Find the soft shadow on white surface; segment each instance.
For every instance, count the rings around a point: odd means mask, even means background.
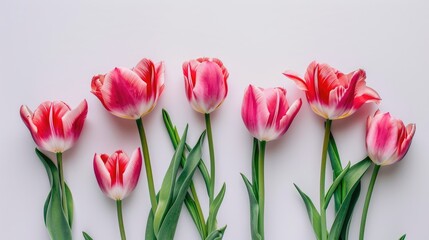
[[[218,216],[220,226],[228,224],[225,240],[250,239],[249,214],[247,193],[239,173],[250,174],[252,140],[241,120],[240,112],[243,90],[250,83],[263,87],[286,86],[289,102],[301,96],[304,104],[291,128],[280,140],[268,144],[266,159],[266,240],[315,239],[304,206],[292,183],[296,183],[314,199],[318,199],[320,156],[323,134],[323,120],[312,113],[305,100],[305,96],[280,73],[287,69],[303,74],[311,60],[328,63],[346,73],[361,67],[367,71],[367,84],[379,92],[383,99],[380,108],[407,122],[416,122],[417,131],[408,155],[399,164],[381,169],[369,211],[366,234],[367,239],[396,239],[405,232],[410,239],[424,239],[427,235],[427,223],[429,195],[427,170],[429,166],[426,136],[429,132],[427,104],[426,75],[429,35],[428,2],[414,1],[406,4],[393,1],[337,1],[319,2],[282,1],[266,3],[217,1],[213,2],[182,1],[158,3],[103,1],[75,1],[68,3],[45,1],[7,1],[0,5],[0,52],[2,131],[0,139],[2,148],[0,187],[3,191],[0,203],[1,239],[48,239],[44,228],[42,209],[49,187],[45,171],[34,153],[34,143],[19,116],[19,105],[26,104],[33,110],[44,100],[62,100],[74,107],[84,98],[88,99],[89,115],[81,137],[75,147],[64,154],[65,175],[75,198],[74,237],[81,240],[81,230],[88,231],[96,239],[119,239],[114,203],[101,194],[93,173],[92,159],[95,152],[110,153],[121,148],[129,153],[140,145],[135,123],[112,116],[90,92],[90,82],[93,75],[106,72],[116,66],[132,67],[143,57],[166,62],[166,87],[158,105],[144,120],[153,166],[155,185],[158,190],[173,151],[162,122],[161,109],[166,108],[181,133],[186,123],[190,124],[189,142],[194,143],[204,127],[203,116],[194,112],[185,99],[181,65],[183,61],[203,56],[219,57],[230,71],[228,98],[212,116],[217,162],[217,192],[225,181],[228,190]],[[344,164],[348,161],[355,162],[365,157],[364,136],[366,117],[378,108],[369,104],[347,119],[334,122],[333,129]],[[147,190],[146,178],[143,174],[135,191],[124,203],[124,217],[128,239],[143,239],[146,220],[150,205]],[[188,213],[184,207],[175,239],[198,239],[198,234]],[[352,221],[351,238],[356,240],[363,201],[361,196]],[[205,210],[207,202],[201,176],[196,174],[197,187]],[[363,178],[364,194],[370,175]],[[208,147],[203,156],[208,160]]]

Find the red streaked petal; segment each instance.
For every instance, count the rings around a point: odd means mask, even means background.
[[[252,135],[260,140],[262,136],[263,132],[262,126],[265,126],[269,117],[269,111],[267,108],[266,100],[265,100],[262,89],[257,88],[252,85],[249,85],[245,92],[242,105],[241,115],[244,122],[247,128]]]
[[[140,117],[143,114],[139,112],[141,104],[146,102],[147,92],[147,84],[134,72],[125,68],[116,68],[106,75],[104,84],[102,89],[101,89],[104,101],[112,113],[120,117],[136,119]]]
[[[289,108],[284,116],[280,119],[279,123],[281,131],[281,132],[280,136],[284,134],[288,129],[296,116],[298,113],[302,105],[302,100],[300,99],[296,99]]]
[[[94,157],[93,166],[95,175],[98,183],[101,189],[104,193],[110,197],[109,194],[112,185],[111,183],[111,179],[110,174],[108,170],[105,165],[105,162],[102,157],[104,155],[95,154]]]
[[[124,188],[126,193],[125,197],[134,190],[138,182],[142,166],[142,157],[140,149],[141,148],[137,148],[132,154],[127,165],[125,170],[123,173]]]
[[[76,140],[78,139],[80,135],[88,112],[88,108],[87,101],[84,99],[78,106],[78,107],[66,113],[62,118],[62,119],[64,130],[65,135],[69,138]]]
[[[303,91],[308,91],[307,85],[305,81],[301,78],[300,79],[299,75],[290,71],[286,71],[282,74],[284,75],[290,79],[294,81],[298,88],[299,89]]]

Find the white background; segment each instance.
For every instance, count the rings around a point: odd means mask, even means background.
[[[379,108],[409,123],[417,123],[417,130],[410,151],[402,162],[381,169],[375,188],[368,218],[366,235],[369,240],[397,239],[405,232],[409,239],[428,239],[429,191],[427,174],[429,167],[427,137],[429,133],[428,125],[427,74],[429,50],[429,4],[424,1],[325,1],[284,1],[259,3],[255,1],[182,1],[155,3],[112,1],[76,1],[69,3],[54,1],[2,1],[0,9],[1,136],[0,181],[0,239],[49,239],[43,223],[42,207],[49,190],[48,178],[42,165],[34,153],[35,144],[19,116],[19,107],[24,103],[34,110],[43,100],[63,100],[75,108],[84,97],[89,103],[89,112],[82,135],[77,144],[64,154],[65,176],[74,195],[75,205],[74,237],[81,240],[81,230],[87,231],[97,240],[119,239],[114,202],[101,193],[94,177],[92,163],[94,153],[111,153],[120,148],[129,153],[140,145],[135,122],[117,118],[105,111],[98,99],[90,93],[90,82],[93,75],[106,72],[117,66],[132,67],[143,57],[166,62],[166,89],[153,113],[144,118],[156,184],[158,190],[173,152],[161,119],[161,109],[166,108],[181,132],[187,122],[190,126],[189,140],[193,143],[204,128],[203,116],[193,111],[186,101],[181,66],[183,61],[204,56],[221,58],[230,73],[228,98],[212,116],[217,163],[217,192],[223,182],[227,182],[227,192],[218,216],[219,225],[229,224],[224,239],[233,240],[250,240],[248,197],[239,173],[250,175],[251,138],[241,121],[240,110],[244,88],[250,83],[263,87],[283,86],[287,88],[289,102],[301,97],[304,104],[288,132],[279,140],[268,144],[266,158],[266,240],[315,239],[305,208],[292,183],[297,183],[317,204],[319,180],[320,156],[323,134],[323,120],[310,110],[302,92],[280,73],[287,69],[303,74],[311,60],[328,63],[346,73],[363,67],[367,72],[367,84],[377,90],[383,99]],[[333,129],[343,161],[357,162],[365,157],[364,137],[366,117],[378,108],[368,103],[352,117],[333,122]],[[142,174],[135,192],[124,201],[124,215],[128,240],[143,239],[146,220],[150,205],[147,190],[146,175]],[[198,239],[198,234],[188,213],[184,207],[175,239]],[[362,194],[352,222],[351,239],[357,239],[363,200]],[[207,210],[207,200],[199,172],[195,177],[203,207]],[[363,178],[364,194],[371,174]],[[207,146],[204,155],[208,161]]]

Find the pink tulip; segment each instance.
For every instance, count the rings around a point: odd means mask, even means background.
[[[299,110],[302,104],[301,99],[295,100],[291,106],[289,106],[286,96],[286,90],[280,87],[263,89],[249,85],[245,92],[243,100],[241,113],[244,123],[251,134],[260,141],[269,141],[274,140],[281,136],[286,132]]]
[[[299,89],[305,91],[307,99],[313,111],[323,118],[332,120],[344,118],[351,115],[365,103],[370,102],[374,102],[378,103],[381,99],[376,91],[366,86],[366,74],[364,70],[360,69],[348,74],[344,74],[326,64],[320,64],[316,62],[312,62],[308,67],[304,80],[294,73],[286,72],[283,74],[295,82]]]
[[[114,200],[121,200],[127,197],[136,187],[140,175],[142,164],[142,157],[140,147],[132,153],[131,159],[122,150],[118,150],[110,156],[106,154],[95,154],[93,163],[95,175],[98,183],[102,191],[109,197]]]
[[[87,115],[88,109],[86,100],[83,100],[76,109],[72,110],[66,103],[59,101],[52,102],[48,101],[43,102],[35,111],[34,114],[27,106],[22,105],[20,109],[20,114],[22,119],[29,130],[35,142],[41,149],[55,153],[61,153],[71,148],[80,136]]]
[[[375,164],[383,166],[392,164],[399,161],[404,157],[408,150],[412,141],[416,128],[416,124],[409,124],[405,127],[404,123],[401,120],[393,118],[389,113],[382,113],[378,110],[373,117],[369,116],[367,121],[366,140],[366,147],[370,158]]]
[[[91,92],[97,96],[107,110],[118,117],[129,119],[138,119],[151,111],[155,106],[164,88],[164,63],[162,62],[155,64],[150,59],[143,59],[132,69],[117,67],[105,75],[97,75],[92,78],[91,87]]]
[[[210,113],[219,107],[227,96],[228,89],[227,80],[229,73],[220,60],[215,58],[198,58],[198,59],[183,63],[183,71],[185,83],[186,96],[193,109],[201,113]]]

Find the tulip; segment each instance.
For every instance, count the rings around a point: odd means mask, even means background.
[[[345,118],[351,115],[365,103],[372,102],[378,103],[381,99],[376,91],[366,86],[366,75],[365,71],[361,69],[345,74],[326,64],[320,64],[316,62],[312,62],[308,67],[304,80],[295,74],[288,71],[283,74],[295,82],[299,89],[305,91],[307,99],[313,111],[323,118],[333,120]]]
[[[132,153],[131,158],[128,158],[127,154],[120,150],[117,151],[110,156],[106,154],[95,154],[93,163],[95,175],[98,183],[102,191],[109,197],[114,200],[121,200],[128,196],[136,187],[140,175],[142,164],[142,156],[139,148]]]
[[[101,102],[106,109],[113,114],[119,117],[127,119],[138,119],[152,111],[156,104],[164,88],[164,63],[162,62],[155,64],[150,59],[143,59],[132,69],[117,67],[106,74],[102,75],[97,75],[92,78],[91,87],[91,92],[98,97]]]
[[[22,119],[29,130],[35,142],[41,149],[55,153],[61,153],[71,148],[80,136],[87,115],[88,109],[86,100],[83,100],[76,109],[72,109],[65,103],[61,101],[53,101],[55,102],[46,101],[39,105],[39,106],[34,113],[26,106],[22,105],[20,109],[20,114]]]
[[[416,128],[416,124],[408,124],[406,127],[401,120],[393,118],[389,113],[382,113],[378,110],[373,116],[369,116],[367,120],[366,139],[366,146],[369,158],[373,161],[375,165],[369,185],[363,209],[361,220],[359,240],[364,240],[364,235],[366,222],[370,201],[377,177],[379,171],[381,167],[393,164],[403,159],[411,144]]]
[[[249,192],[249,196],[257,196],[257,202],[258,206],[257,211],[251,211],[251,222],[258,222],[257,226],[252,223],[252,239],[264,239],[264,223],[265,193],[264,166],[266,142],[274,140],[280,137],[286,132],[299,110],[302,104],[301,98],[296,100],[289,106],[286,96],[286,89],[279,87],[265,89],[249,85],[245,92],[243,100],[241,112],[242,118],[248,130],[254,138],[253,153],[259,153],[255,155],[252,162],[252,169],[257,169],[252,175],[253,188],[248,186],[251,186],[249,180],[243,175],[242,175]],[[250,198],[251,205],[256,199]]]
[[[261,141],[269,141],[274,140],[281,136],[286,132],[299,110],[302,104],[301,99],[295,100],[290,107],[286,98],[286,89],[280,87],[274,88],[269,88],[265,89],[249,85],[245,92],[243,100],[241,112],[242,118],[249,132],[256,138]]]
[[[220,106],[226,97],[228,92],[227,80],[229,75],[227,70],[219,59],[215,58],[197,58],[199,59],[187,61],[183,63],[183,70],[186,94],[188,100],[193,109],[201,113],[211,113]]]
[[[95,154],[93,165],[96,178],[99,185],[104,194],[110,198],[116,201],[118,221],[121,238],[122,240],[126,240],[125,228],[122,213],[122,200],[128,196],[135,188],[138,182],[142,165],[142,157],[140,148],[137,148],[132,154],[130,159],[122,150],[118,150],[110,156],[106,154]]]
[[[389,113],[382,113],[378,110],[373,116],[369,116],[367,121],[366,140],[366,147],[370,158],[375,164],[383,166],[389,165],[400,161],[406,154],[411,144],[416,128],[416,124],[408,124],[406,127],[401,120],[393,118]]]

